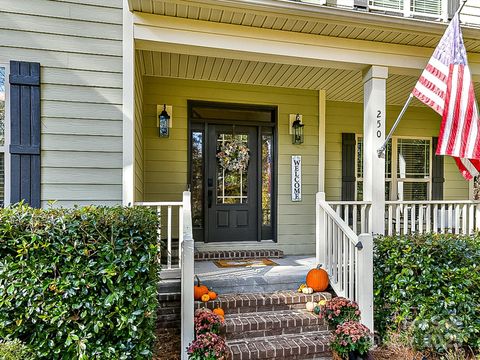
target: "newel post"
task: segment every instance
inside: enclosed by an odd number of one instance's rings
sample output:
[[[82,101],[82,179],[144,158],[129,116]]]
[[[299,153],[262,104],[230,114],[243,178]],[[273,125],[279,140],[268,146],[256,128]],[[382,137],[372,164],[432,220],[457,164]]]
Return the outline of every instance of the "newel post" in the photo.
[[[181,360],[187,360],[188,356],[186,350],[188,346],[194,339],[194,258],[194,242],[192,230],[191,199],[191,194],[188,190],[183,193],[183,241],[181,245],[181,295],[181,355]]]
[[[362,243],[362,248],[358,250],[357,295],[357,300],[361,313],[361,322],[370,329],[373,334],[374,328],[374,323],[373,302],[374,298],[373,289],[373,236],[370,234],[361,234],[358,241]]]
[[[325,192],[318,192],[316,195],[316,204],[315,202],[316,210],[316,260],[317,264],[323,264],[324,268],[327,266],[326,261],[326,232],[325,213],[322,206],[322,202],[325,202]]]

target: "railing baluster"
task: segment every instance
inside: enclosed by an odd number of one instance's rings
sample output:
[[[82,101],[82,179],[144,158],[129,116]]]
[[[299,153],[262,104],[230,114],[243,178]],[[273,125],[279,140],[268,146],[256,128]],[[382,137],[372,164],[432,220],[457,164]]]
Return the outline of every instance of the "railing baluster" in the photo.
[[[367,205],[363,205],[362,204],[361,209],[360,219],[361,223],[361,231],[362,233],[367,232],[367,228],[368,220],[366,217],[367,210],[366,212]]]
[[[424,207],[421,203],[419,206],[418,227],[418,231],[420,234],[423,233],[424,225],[423,227],[424,215]]]
[[[451,205],[447,205],[447,218],[448,224],[446,224],[446,228],[448,233],[452,233],[454,232],[453,227],[454,229],[454,221],[453,206]]]
[[[401,206],[400,204],[396,204],[396,215],[395,230],[396,234],[400,234],[401,232]]]
[[[162,220],[161,211],[161,207],[157,205],[156,210],[158,221],[157,236],[158,256],[158,261],[161,265],[162,247],[161,228],[161,218]]]
[[[182,250],[184,236],[183,234],[184,220],[183,218],[184,214],[183,210],[183,206],[179,206],[179,225],[178,229],[179,233],[178,232],[179,238],[178,263],[179,268],[181,268],[181,264],[182,254],[183,248]]]
[[[388,207],[388,224],[387,228],[388,232],[388,235],[391,236],[393,235],[393,205],[389,204]]]
[[[431,230],[431,206],[432,205],[428,204],[426,210],[426,232],[430,232]]]
[[[475,213],[475,207],[473,204],[469,204],[468,207],[469,216],[468,225],[468,234],[472,234],[474,233],[475,225],[474,219]]]
[[[353,205],[352,208],[352,215],[353,221],[352,219],[353,225],[352,223],[353,227],[352,228],[355,233],[358,234],[358,219],[357,221],[358,213],[358,209],[357,205]]]
[[[416,233],[416,205],[414,204],[412,204],[411,209],[411,232],[412,234]]]
[[[172,206],[168,206],[167,211],[167,268],[171,270],[172,254],[172,230],[171,226],[172,220]]]
[[[407,204],[406,206],[403,207],[403,223],[404,227],[403,232],[404,230],[404,235],[407,235],[408,233],[408,212],[409,208]]]
[[[480,204],[477,204],[475,210],[475,224],[476,230],[480,230]]]
[[[467,215],[468,213],[467,206],[465,203],[462,207],[462,227],[462,231],[461,233],[465,235],[466,234],[468,233],[467,224]]]
[[[445,233],[445,204],[441,204],[441,212],[440,216],[441,216],[440,220],[441,228],[441,233]]]
[[[439,211],[438,210],[438,205],[436,204],[434,205],[433,220],[433,231],[434,233],[438,232],[438,215]]]

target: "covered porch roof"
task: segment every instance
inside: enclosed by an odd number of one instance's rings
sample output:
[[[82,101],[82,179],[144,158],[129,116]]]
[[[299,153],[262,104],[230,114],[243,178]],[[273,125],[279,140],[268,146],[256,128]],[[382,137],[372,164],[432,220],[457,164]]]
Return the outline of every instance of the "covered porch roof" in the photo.
[[[140,49],[137,53],[137,62],[142,75],[149,76],[243,84],[326,91],[326,99],[330,101],[339,101],[360,103],[364,102],[363,93],[362,71],[353,69],[344,69],[275,63],[262,61],[242,60],[218,57],[191,55],[168,52],[160,52]],[[387,105],[403,105],[419,77],[410,75],[390,74],[387,80]],[[415,100],[410,106],[424,106],[420,101]],[[480,83],[475,83],[477,97],[480,93]]]

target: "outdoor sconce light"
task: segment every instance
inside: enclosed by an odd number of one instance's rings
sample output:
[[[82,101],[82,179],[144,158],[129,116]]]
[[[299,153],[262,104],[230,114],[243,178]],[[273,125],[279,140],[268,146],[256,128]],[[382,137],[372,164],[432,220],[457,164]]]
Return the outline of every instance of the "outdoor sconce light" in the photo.
[[[157,126],[159,130],[159,137],[169,137],[169,128],[171,128],[171,120],[172,106],[169,106],[165,104],[163,106],[161,105],[157,105]]]
[[[292,136],[292,144],[299,145],[303,143],[304,141],[304,125],[302,122],[302,115],[298,114],[294,115],[295,114],[290,114],[290,128],[291,126],[290,132]]]

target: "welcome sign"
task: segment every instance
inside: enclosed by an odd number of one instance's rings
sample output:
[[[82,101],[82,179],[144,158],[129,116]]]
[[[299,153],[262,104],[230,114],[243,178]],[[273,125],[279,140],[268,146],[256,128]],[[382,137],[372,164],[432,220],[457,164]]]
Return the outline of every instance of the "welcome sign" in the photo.
[[[300,202],[302,199],[302,192],[301,169],[301,156],[292,156],[291,166],[292,166],[291,176],[292,176],[291,184],[292,188],[291,189],[292,201],[295,202]]]

